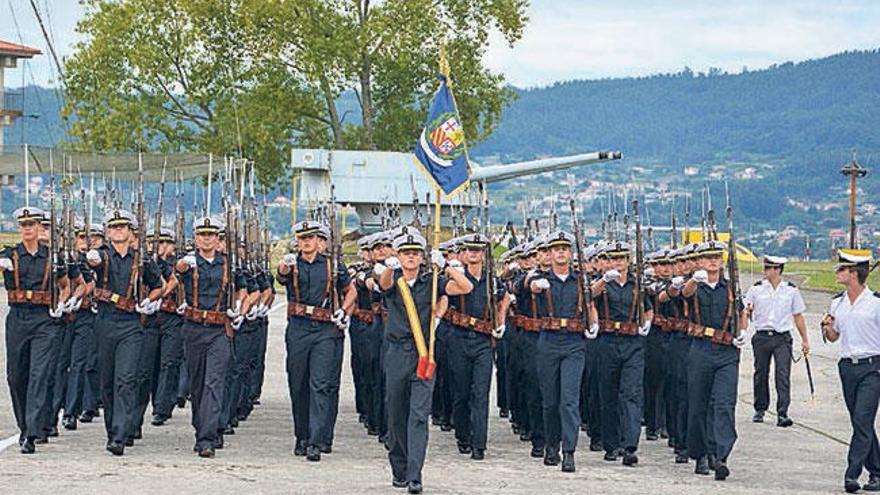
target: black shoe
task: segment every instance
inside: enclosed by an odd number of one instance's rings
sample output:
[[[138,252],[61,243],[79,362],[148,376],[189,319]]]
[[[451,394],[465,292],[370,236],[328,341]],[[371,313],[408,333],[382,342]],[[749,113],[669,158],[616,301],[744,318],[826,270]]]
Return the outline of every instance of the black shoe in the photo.
[[[215,455],[215,450],[214,448],[209,446],[202,449],[198,451],[198,456],[204,458],[213,458]]]
[[[561,469],[562,472],[575,472],[576,470],[574,456],[573,452],[564,452],[563,457]]]
[[[591,439],[589,446],[589,450],[592,452],[598,452],[603,450],[603,447],[601,441],[597,439],[595,440]]]
[[[125,447],[122,442],[114,441],[108,443],[105,449],[115,456],[123,456]]]
[[[358,414],[358,422],[362,424],[364,424],[366,420],[366,416],[363,414]]]
[[[31,454],[35,453],[36,448],[33,439],[29,438],[25,438],[20,445],[20,452],[23,454]]]
[[[544,449],[539,447],[532,447],[531,451],[530,452],[530,456],[534,458],[542,458],[544,455]]]
[[[237,417],[235,417],[230,420],[230,426],[233,428],[235,428],[239,426],[239,422]]]
[[[857,480],[849,479],[845,479],[844,488],[847,493],[855,493],[862,488]]]
[[[546,450],[543,463],[547,466],[555,466],[559,464],[560,460],[558,451],[552,450]]]
[[[306,442],[300,440],[296,440],[295,446],[293,452],[295,456],[305,456],[307,452]]]
[[[77,428],[77,421],[75,417],[64,417],[62,420],[62,424],[65,429],[71,431],[75,431]]]
[[[407,490],[409,494],[421,494],[423,489],[421,482],[417,481],[410,481],[407,486]]]
[[[379,433],[379,429],[375,426],[371,425],[367,427],[367,432],[368,436],[377,436]]]
[[[715,474],[715,480],[722,481],[728,477],[730,473],[729,469],[724,461],[720,461],[716,463]]]
[[[664,427],[665,428],[661,428],[659,433],[660,437],[660,438],[665,439],[670,438],[668,432],[668,430]]]
[[[696,465],[694,470],[695,474],[704,475],[710,475],[710,470],[707,457],[703,456],[696,460]]]
[[[633,452],[628,452],[628,451],[623,454],[622,464],[625,466],[635,466],[638,462],[638,456]]]
[[[394,478],[392,480],[392,486],[396,488],[406,488],[408,484],[409,483],[405,480]]]
[[[227,435],[233,435],[235,434],[235,430],[234,429],[231,425],[227,425],[222,431],[222,434]]]
[[[764,421],[764,412],[756,411],[753,416],[752,421],[754,423],[763,423]]]
[[[124,443],[126,447],[132,447],[134,444],[134,439],[129,437],[128,439],[127,437]]]
[[[499,417],[502,418],[508,418],[509,416],[509,411],[506,409],[501,408],[499,412]]]
[[[134,439],[139,440],[143,438],[142,432],[142,428],[140,427],[138,427],[134,435]]]
[[[101,405],[97,406],[100,408],[93,412],[93,417],[96,418],[100,418],[101,416],[101,410],[103,407],[102,403]]]
[[[212,448],[216,450],[219,450],[224,448],[224,438],[222,434],[218,434],[216,438],[212,441]]]
[[[319,449],[316,445],[311,445],[307,447],[307,451],[306,456],[307,460],[314,462],[317,462],[321,460],[321,453]]]
[[[184,397],[178,397],[177,399],[176,406],[179,408],[185,408],[186,404],[186,398]]]
[[[466,444],[458,444],[458,449],[459,453],[464,455],[469,454],[472,452],[471,446]]]
[[[669,437],[667,441],[667,446],[670,448],[674,448],[675,444],[675,440],[674,437]],[[662,438],[662,435],[661,436]]]
[[[707,454],[707,459],[708,465],[710,470],[714,471],[716,467],[717,462],[716,458],[714,454],[709,454],[708,456]]]
[[[650,441],[654,441],[658,440],[659,436],[657,432],[655,431],[647,431],[646,429],[646,440]]]
[[[255,398],[251,401],[252,405],[260,405],[261,403],[260,398]]]
[[[510,426],[514,435],[518,435],[522,433],[524,431],[521,426],[517,425],[518,424],[514,424]]]
[[[446,432],[451,431],[453,428],[451,424],[449,423],[445,423],[440,426],[441,431]]]
[[[783,427],[783,428],[792,426],[794,424],[793,421],[788,416],[780,415],[777,419],[777,426],[779,427]]]
[[[485,452],[484,449],[473,449],[471,455],[471,459],[474,460],[484,460],[485,456]]]
[[[434,426],[439,426],[441,425],[441,421],[439,417],[437,416],[432,416],[431,419],[431,424]]]
[[[33,441],[34,444],[47,444],[48,442],[48,438],[44,436],[40,437],[36,437]]]
[[[323,454],[331,454],[332,452],[332,446],[328,446],[330,445],[326,446],[321,446],[320,448],[320,452]]]
[[[604,460],[612,462],[616,461],[618,457],[616,452],[614,451],[606,451],[606,452],[604,456]]]
[[[57,425],[53,425],[49,430],[48,434],[46,435],[49,437],[58,437],[59,435],[59,431]]]
[[[862,486],[862,489],[866,491],[880,491],[880,478],[874,475],[870,475],[868,483]]]
[[[167,418],[163,415],[159,414],[155,414],[152,418],[151,423],[153,426],[160,426],[164,425]]]
[[[582,423],[579,425],[579,429],[584,432],[588,432],[589,431],[589,427],[587,423]]]
[[[95,417],[95,412],[91,411],[84,411],[80,416],[79,421],[85,423],[91,423],[96,416]]]
[[[532,436],[531,432],[527,431],[521,431],[520,435],[519,437],[520,441],[526,442],[531,441],[532,437]]]
[[[682,453],[677,453],[675,457],[675,463],[678,464],[686,464],[690,461],[687,455]]]

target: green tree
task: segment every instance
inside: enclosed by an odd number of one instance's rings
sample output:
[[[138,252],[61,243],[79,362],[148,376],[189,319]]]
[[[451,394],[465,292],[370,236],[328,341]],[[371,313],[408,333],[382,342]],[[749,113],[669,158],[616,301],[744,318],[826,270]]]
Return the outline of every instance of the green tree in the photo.
[[[435,86],[440,45],[446,45],[460,111],[470,141],[481,141],[496,128],[503,108],[513,98],[501,75],[490,72],[481,62],[493,29],[511,46],[520,39],[526,20],[527,0],[388,0],[380,3],[361,0],[84,0],[87,13],[76,29],[85,37],[67,63],[65,117],[71,117],[72,144],[79,148],[118,151],[138,148],[240,154],[256,160],[260,178],[268,183],[284,176],[286,157],[292,145],[405,151],[411,149]],[[356,94],[361,116],[356,124],[339,113],[337,102],[347,91]]]

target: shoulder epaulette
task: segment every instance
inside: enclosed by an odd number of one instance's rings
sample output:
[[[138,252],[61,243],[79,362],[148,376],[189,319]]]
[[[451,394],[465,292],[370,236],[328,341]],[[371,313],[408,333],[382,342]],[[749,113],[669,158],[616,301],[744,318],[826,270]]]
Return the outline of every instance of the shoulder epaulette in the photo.
[[[832,299],[836,299],[842,297],[845,293],[845,291],[841,291],[833,296]]]
[[[880,298],[880,292],[874,291],[876,292],[873,292],[874,297]]]
[[[759,286],[761,285],[763,280],[759,280],[757,281],[752,285],[755,286]]]
[[[799,287],[794,283],[790,281],[787,281],[788,286],[795,288]]]

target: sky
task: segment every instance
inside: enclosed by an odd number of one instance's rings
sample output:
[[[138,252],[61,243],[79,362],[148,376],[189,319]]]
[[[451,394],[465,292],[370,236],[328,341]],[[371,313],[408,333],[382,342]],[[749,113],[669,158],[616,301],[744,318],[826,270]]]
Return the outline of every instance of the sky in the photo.
[[[542,86],[565,80],[642,76],[665,72],[676,72],[687,66],[696,71],[707,71],[711,67],[718,67],[729,72],[740,72],[744,66],[754,70],[780,63],[823,57],[846,50],[879,48],[880,41],[880,1],[870,0],[762,0],[649,1],[645,0],[532,0],[528,12],[530,20],[522,40],[510,49],[499,35],[494,35],[484,60],[492,70],[504,73],[508,82],[520,87]],[[34,60],[24,74],[26,84],[56,85],[47,47],[28,0],[0,0],[0,39],[30,45],[41,49],[47,54]],[[84,11],[77,0],[35,0],[50,30],[59,57],[70,55],[78,38],[74,28]],[[8,75],[7,85],[20,86],[23,72],[18,71]]]

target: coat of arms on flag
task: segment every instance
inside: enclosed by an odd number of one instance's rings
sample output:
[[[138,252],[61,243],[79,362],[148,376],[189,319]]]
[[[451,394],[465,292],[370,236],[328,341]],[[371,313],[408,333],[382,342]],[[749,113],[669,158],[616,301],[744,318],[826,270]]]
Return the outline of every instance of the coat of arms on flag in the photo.
[[[458,117],[453,97],[446,76],[441,74],[439,87],[431,103],[429,114],[414,151],[418,163],[431,177],[437,186],[448,196],[455,193],[468,184],[471,172],[466,151],[466,143],[463,129]]]

